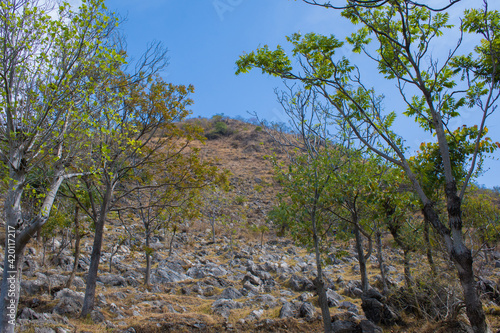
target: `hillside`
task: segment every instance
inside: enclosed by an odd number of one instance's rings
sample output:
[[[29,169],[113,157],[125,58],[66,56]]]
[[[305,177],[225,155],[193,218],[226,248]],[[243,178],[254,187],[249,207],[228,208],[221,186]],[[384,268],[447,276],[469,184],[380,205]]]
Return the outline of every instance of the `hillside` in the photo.
[[[316,267],[314,254],[299,246],[288,237],[277,237],[274,228],[265,233],[262,246],[259,234],[251,230],[250,225],[267,223],[265,214],[271,209],[279,189],[274,182],[272,166],[264,157],[274,151],[279,154],[278,148],[260,127],[233,119],[190,119],[204,128],[208,140],[197,145],[203,158],[217,158],[219,167],[231,171],[230,182],[246,208],[248,219],[232,231],[223,225],[216,225],[216,243],[211,243],[210,226],[204,218],[188,222],[173,237],[173,254],[169,255],[171,233],[167,231],[154,236],[151,286],[144,286],[145,260],[138,244],[128,240],[118,243],[128,235],[117,220],[111,220],[107,227],[98,280],[96,306],[90,318],[79,319],[91,249],[92,239],[84,236],[77,275],[70,289],[64,286],[73,266],[73,247],[63,234],[45,243],[40,241],[30,243],[26,253],[17,326],[20,332],[124,332],[322,332],[323,327],[314,282]],[[436,294],[425,293],[423,288],[418,300],[410,299],[403,289],[397,292],[404,282],[402,251],[395,248],[391,237],[385,233],[383,242],[387,263],[387,273],[394,292],[386,297],[374,292],[373,297],[362,300],[359,277],[359,266],[354,244],[349,241],[332,242],[332,252],[341,249],[344,255],[338,258],[332,255],[324,270],[327,279],[328,301],[337,332],[467,332],[463,311],[454,316],[448,314],[452,310],[460,310],[459,296],[451,293],[458,284],[454,270],[443,255],[435,256],[442,269],[435,278],[429,278],[423,254],[414,253],[411,262],[414,278],[435,287]],[[488,317],[494,332],[500,329],[500,295],[497,282],[500,278],[500,252],[494,251],[494,262],[480,267]],[[384,313],[384,321],[376,325],[367,319],[362,304],[376,301],[409,309],[407,313]],[[380,271],[374,251],[368,262],[370,285],[380,288]],[[432,323],[431,314],[441,319],[441,323]]]

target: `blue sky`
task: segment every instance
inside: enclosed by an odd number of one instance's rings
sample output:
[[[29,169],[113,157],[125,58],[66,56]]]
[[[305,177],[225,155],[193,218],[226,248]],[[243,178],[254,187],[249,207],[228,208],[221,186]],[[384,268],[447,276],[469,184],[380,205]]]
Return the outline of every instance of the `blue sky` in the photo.
[[[256,112],[259,116],[272,121],[287,121],[276,100],[274,88],[282,86],[281,80],[263,74],[257,70],[239,76],[235,76],[236,67],[235,62],[242,53],[251,51],[266,44],[273,48],[278,44],[286,46],[285,36],[296,32],[334,34],[340,39],[354,31],[354,27],[340,16],[338,12],[305,4],[299,0],[141,0],[106,0],[107,7],[127,20],[120,26],[127,40],[129,54],[136,60],[151,41],[161,41],[169,50],[170,65],[161,73],[168,81],[178,84],[191,84],[195,85],[193,116],[209,117],[220,112],[232,117],[238,116],[249,117],[247,111]],[[368,83],[377,87],[387,98],[385,103],[388,109],[397,109],[401,102],[394,89],[394,83],[380,81],[375,75],[373,67],[362,67]],[[432,140],[419,130],[413,120],[399,116],[397,124],[400,134],[404,134],[408,144],[416,150],[420,142]],[[496,152],[494,158],[487,161],[488,172],[477,182],[492,187],[500,184],[499,161],[500,153]],[[495,141],[500,141],[500,117],[498,114],[489,121],[490,135]],[[464,121],[469,123],[475,119],[474,112],[466,112],[451,128],[456,128]],[[359,56],[353,54],[347,46],[340,51],[355,61]],[[467,5],[481,6],[481,0],[467,0]],[[499,7],[496,1],[490,1],[490,7]],[[362,65],[366,64],[366,58],[360,58]],[[467,39],[465,45],[476,42]],[[461,12],[462,8],[457,7],[454,12]],[[432,3],[443,1],[433,0]]]

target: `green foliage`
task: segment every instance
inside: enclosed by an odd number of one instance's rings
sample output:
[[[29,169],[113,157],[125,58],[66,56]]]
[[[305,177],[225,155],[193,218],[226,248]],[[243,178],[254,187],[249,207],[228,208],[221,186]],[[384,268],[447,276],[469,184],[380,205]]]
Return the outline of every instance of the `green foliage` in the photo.
[[[499,196],[487,191],[480,192],[478,188],[471,188],[466,200],[463,204],[463,223],[470,230],[476,249],[479,250],[485,244],[489,247],[495,246],[500,240],[500,217]]]
[[[217,139],[221,137],[228,136],[234,133],[234,130],[228,126],[228,119],[222,115],[214,115],[208,124],[207,128],[205,128],[205,137],[210,140]]]
[[[416,174],[421,178],[421,183],[424,184],[424,189],[429,196],[434,197],[434,192],[445,184],[444,168],[441,154],[438,143],[422,143],[416,156],[410,158],[411,165]],[[470,163],[476,149],[476,142],[478,138],[479,131],[477,126],[469,127],[464,125],[451,133],[447,136],[449,147],[451,164],[454,177],[459,184],[464,181],[468,171],[467,167]],[[478,152],[479,166],[473,176],[477,176],[482,172],[481,165],[485,154],[492,153],[500,146],[500,144],[491,140],[491,138],[487,137],[488,129],[484,127],[478,145]]]

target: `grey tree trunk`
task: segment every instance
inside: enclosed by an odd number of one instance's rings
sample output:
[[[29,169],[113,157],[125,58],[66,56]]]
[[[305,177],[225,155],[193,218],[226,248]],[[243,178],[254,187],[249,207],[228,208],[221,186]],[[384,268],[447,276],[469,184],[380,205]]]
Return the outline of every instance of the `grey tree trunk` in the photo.
[[[387,279],[386,274],[386,269],[384,261],[382,243],[381,237],[381,233],[379,230],[376,234],[377,254],[377,259],[379,264],[379,268],[381,273],[382,286],[382,290],[383,294],[387,294],[389,290],[388,289]]]
[[[177,229],[178,228],[174,226],[172,234],[169,245],[169,251],[168,256],[171,257],[172,255],[173,248],[173,244],[175,237]]]
[[[366,260],[363,249],[363,242],[359,224],[355,222],[354,226],[354,230],[356,242],[356,248],[358,256],[358,260],[360,269],[361,282],[362,286],[362,290],[363,292],[367,292],[370,286],[369,285],[366,266]]]
[[[147,229],[146,231],[146,238],[145,242],[146,248],[145,254],[146,260],[146,270],[144,283],[147,287],[148,286],[150,285],[151,267],[151,262],[150,243],[150,235]]]
[[[91,313],[94,307],[95,293],[98,271],[103,239],[103,232],[106,218],[110,203],[113,190],[113,187],[109,182],[106,187],[106,191],[102,203],[98,218],[95,224],[95,229],[93,247],[90,262],[89,270],[87,275],[85,295],[80,317],[85,318]]]
[[[453,243],[451,252],[451,256],[457,266],[458,274],[463,290],[467,316],[475,333],[484,333],[490,331],[486,321],[486,317],[482,307],[482,303],[477,290],[476,285],[473,268],[473,260],[471,250],[467,248],[464,242],[462,232],[461,207],[461,199],[457,196],[456,182],[451,182],[446,185],[445,191],[447,199],[447,208]]]
[[[21,199],[24,188],[25,174],[22,166],[19,163],[16,171],[11,169],[10,176],[11,179],[4,204],[4,209],[6,220],[6,233],[4,257],[4,269],[0,295],[0,333],[14,333],[14,325],[18,307],[22,267],[25,247],[32,238],[41,228],[47,220],[59,188],[65,178],[63,168],[56,169],[55,175],[45,196],[38,214],[30,221],[23,221],[22,214]]]
[[[6,254],[4,264],[4,269],[2,283],[1,299],[0,304],[2,311],[1,324],[2,326],[1,333],[15,333],[16,319],[19,299],[21,278],[22,276],[22,265],[24,257],[24,246],[21,248],[16,248],[13,255],[8,253],[10,248],[6,246]],[[7,237],[6,244],[7,246],[9,237]]]
[[[75,210],[74,220],[75,224],[75,244],[74,263],[72,271],[66,283],[66,288],[70,288],[75,277],[78,266],[80,254],[80,242],[81,238],[80,231],[80,227],[78,215],[79,211],[79,207],[80,206],[76,205]]]
[[[426,253],[427,259],[431,269],[432,275],[436,275],[437,272],[433,257],[432,250],[432,248],[430,240],[430,235],[429,224],[430,224],[428,220],[424,218],[424,238],[426,246]]]
[[[424,212],[426,217],[433,226],[438,226],[438,230],[444,239],[453,261],[457,268],[459,278],[463,291],[466,308],[466,312],[470,323],[475,333],[487,333],[491,332],[487,324],[486,319],[478,293],[472,265],[473,259],[470,250],[464,245],[462,237],[461,228],[457,229],[461,224],[460,215],[456,215],[456,208],[451,210],[453,214],[453,218],[449,216],[451,229],[444,228],[440,222],[438,214],[435,212],[430,203],[424,205]]]
[[[332,326],[331,317],[328,305],[326,291],[324,285],[322,270],[321,257],[319,245],[318,230],[317,231],[315,207],[311,215],[313,230],[313,237],[315,252],[317,271],[317,278],[315,284],[317,289],[318,297],[318,302],[321,309],[323,321],[324,329],[325,333],[329,333],[333,330]]]

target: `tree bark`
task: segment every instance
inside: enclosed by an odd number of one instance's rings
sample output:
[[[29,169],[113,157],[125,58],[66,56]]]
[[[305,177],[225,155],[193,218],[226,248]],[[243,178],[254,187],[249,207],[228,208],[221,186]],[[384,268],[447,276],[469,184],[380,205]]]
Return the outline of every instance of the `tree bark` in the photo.
[[[325,333],[329,333],[333,330],[332,326],[331,317],[328,305],[326,291],[324,285],[322,270],[320,249],[319,246],[319,240],[317,227],[316,222],[316,214],[314,207],[311,215],[313,230],[313,237],[315,252],[317,271],[317,278],[315,284],[317,289],[318,297],[318,302],[321,309],[323,321],[324,329]]]
[[[431,244],[430,239],[429,221],[425,218],[424,219],[424,239],[426,246],[426,253],[427,259],[431,269],[431,273],[434,275],[438,274],[437,273],[436,267],[434,261],[432,252],[432,248]]]
[[[378,230],[375,236],[376,237],[377,251],[377,259],[379,264],[379,268],[381,273],[382,286],[382,290],[383,294],[387,294],[388,292],[388,287],[386,274],[386,269],[383,256],[383,252],[381,236],[381,232],[379,231]]]
[[[102,202],[99,217],[95,224],[95,230],[93,246],[88,274],[87,275],[86,287],[84,300],[80,317],[85,318],[92,312],[94,305],[95,293],[99,264],[101,255],[101,251],[103,239],[103,233],[106,217],[109,207],[113,190],[113,187],[109,182],[106,187],[106,191]]]
[[[74,220],[75,224],[75,244],[74,263],[72,271],[66,283],[66,288],[70,288],[76,274],[76,273],[78,266],[80,254],[80,242],[81,238],[80,231],[80,227],[78,215],[79,211],[79,207],[80,206],[76,205],[75,210]]]
[[[169,251],[168,256],[171,257],[173,249],[173,243],[175,238],[176,230],[177,232],[177,228],[175,225],[173,228],[172,238],[171,236],[169,247]]]
[[[146,270],[144,283],[147,287],[148,286],[150,285],[151,267],[151,256],[150,241],[150,237],[149,232],[150,231],[146,230],[146,238],[145,243],[146,249],[145,253],[146,261]]]
[[[59,188],[65,178],[63,168],[56,168],[55,175],[45,196],[38,214],[29,222],[23,221],[22,214],[21,200],[24,188],[26,175],[20,161],[16,170],[10,169],[10,181],[4,205],[4,209],[6,220],[6,233],[4,257],[4,270],[0,295],[0,333],[13,333],[15,320],[18,306],[22,268],[25,247],[32,238],[41,228],[47,220]],[[9,317],[12,313],[13,319]]]
[[[489,332],[489,328],[486,321],[486,317],[482,307],[482,303],[477,290],[476,285],[473,268],[473,260],[471,250],[465,246],[462,233],[461,206],[461,201],[457,194],[456,183],[453,181],[446,184],[445,192],[447,197],[447,207],[450,227],[453,240],[453,244],[451,252],[451,256],[457,267],[459,279],[463,289],[466,312],[471,325],[475,333],[482,333]]]
[[[357,222],[357,217],[353,217],[353,221],[356,221],[354,224],[354,230],[356,242],[356,248],[358,256],[358,259],[360,270],[362,289],[363,292],[367,292],[369,289],[369,282],[367,274],[366,264],[366,260],[363,249],[363,242],[359,224]]]

